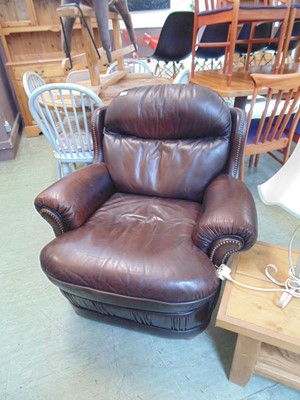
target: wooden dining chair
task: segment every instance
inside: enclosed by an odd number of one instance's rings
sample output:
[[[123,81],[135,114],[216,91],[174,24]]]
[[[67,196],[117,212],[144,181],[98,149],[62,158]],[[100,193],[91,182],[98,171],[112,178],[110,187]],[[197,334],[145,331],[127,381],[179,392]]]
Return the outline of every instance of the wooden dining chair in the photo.
[[[272,22],[248,23],[239,23],[240,16],[238,13],[238,24],[236,32],[237,38],[230,37],[230,40],[235,40],[235,53],[240,55],[241,58],[246,70],[250,64],[254,54],[264,49],[269,43],[272,31]],[[225,23],[223,24],[212,25],[204,27],[201,39],[201,43],[210,42],[226,42],[229,34],[229,23]],[[222,47],[202,47],[201,45],[197,47],[196,53],[196,57],[200,57],[206,59],[218,59],[226,54],[226,48]],[[239,0],[239,13],[243,8],[245,6],[250,8],[253,7],[257,7],[261,10],[259,7],[263,6],[263,12],[266,6],[270,6],[270,0]],[[204,0],[204,6],[206,11],[218,9],[229,5],[235,0],[221,0]],[[203,9],[203,0],[202,2],[202,7],[199,2],[199,8]],[[264,41],[258,40],[258,39],[267,39]]]
[[[283,71],[285,62],[286,62],[289,52],[299,46],[300,38],[300,4],[292,4],[290,10],[288,24],[286,31],[286,38],[283,49],[282,63],[280,68],[281,72]],[[300,61],[297,59],[299,56],[299,52],[295,52],[298,56],[295,61]]]
[[[254,84],[254,89],[251,102],[250,109],[248,113],[247,138],[244,150],[244,157],[250,156],[249,163],[249,167],[253,167],[253,160],[256,167],[258,165],[260,154],[265,153],[269,154],[281,164],[285,164],[289,157],[293,137],[300,115],[299,101],[300,99],[300,73],[294,73],[290,74],[250,74]],[[244,166],[243,164],[241,175],[243,178],[244,172]],[[259,97],[263,92],[263,97]]]
[[[250,56],[252,52],[252,48],[262,43],[267,43],[276,45],[277,51],[274,58],[272,74],[281,72],[281,67],[283,56],[283,51],[288,24],[291,4],[291,0],[276,0],[272,1],[266,0],[254,0],[252,3],[251,1],[240,4],[238,15],[238,24],[251,24],[251,31],[249,37],[243,40],[236,39],[236,44],[247,44],[248,48],[245,65],[245,70],[249,69]],[[274,25],[280,25],[280,30],[278,35],[274,35],[270,37],[270,33],[266,30],[266,37],[258,37],[256,32],[259,28],[261,23],[271,23]]]
[[[194,77],[197,54],[201,48],[224,48],[225,60],[223,67],[223,71],[226,75],[228,84],[230,84],[231,80],[234,57],[235,38],[237,37],[237,26],[238,18],[239,0],[215,0],[205,1],[205,5],[199,0],[195,0],[194,21],[191,72],[191,76]],[[199,40],[199,31],[206,29],[211,26],[216,26],[220,24],[229,24],[228,34],[226,39],[222,38],[220,42],[216,38],[212,38],[211,41],[206,40],[204,41]]]
[[[244,3],[239,0],[216,0],[215,6],[207,10],[203,11],[199,0],[195,0],[194,23],[192,60],[191,70],[193,79],[195,71],[195,58],[197,49],[203,47],[225,47],[225,59],[222,73],[226,74],[228,87],[231,83],[235,49],[236,45],[248,45],[245,67],[247,71],[252,47],[260,43],[278,42],[278,51],[274,63],[272,72],[278,73],[280,68],[286,31],[288,24],[290,5],[290,0],[276,1],[276,5],[269,5],[263,0]],[[198,39],[199,30],[206,26],[219,24],[222,23],[230,23],[229,33],[226,41],[222,43],[210,42],[201,43]],[[256,33],[256,29],[260,24],[265,22],[276,23],[280,23],[282,28],[279,37],[257,37]],[[238,34],[244,24],[251,24],[250,36],[245,38],[238,38]]]

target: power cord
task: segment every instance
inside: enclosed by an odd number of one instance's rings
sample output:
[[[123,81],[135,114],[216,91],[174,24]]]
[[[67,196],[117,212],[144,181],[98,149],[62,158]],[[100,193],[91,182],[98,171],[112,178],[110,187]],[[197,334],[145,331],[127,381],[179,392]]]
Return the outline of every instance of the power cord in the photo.
[[[248,289],[260,291],[275,292],[283,292],[279,301],[279,305],[281,308],[285,308],[293,297],[300,298],[300,256],[299,256],[295,267],[293,264],[292,255],[292,247],[293,241],[300,226],[300,224],[295,230],[291,238],[289,245],[288,251],[289,261],[290,267],[288,273],[288,277],[285,282],[278,282],[271,274],[269,268],[272,268],[277,274],[278,270],[276,265],[272,264],[268,264],[265,268],[265,274],[270,281],[275,284],[283,288],[263,288],[251,286],[239,282],[232,278],[231,273],[231,269],[227,265],[223,264],[216,268],[216,273],[219,279],[223,280],[226,279],[240,286]]]

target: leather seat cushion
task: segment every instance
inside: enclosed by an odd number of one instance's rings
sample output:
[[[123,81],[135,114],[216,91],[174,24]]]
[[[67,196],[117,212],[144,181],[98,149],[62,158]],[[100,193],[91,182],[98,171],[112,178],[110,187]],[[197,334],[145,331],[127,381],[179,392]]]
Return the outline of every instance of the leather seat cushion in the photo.
[[[201,213],[201,205],[191,201],[161,198],[120,193],[116,193],[98,210],[90,218],[82,227],[56,238],[44,248],[41,254],[41,265],[48,278],[63,290],[86,299],[132,308],[155,311],[181,312],[191,310],[203,305],[217,294],[219,287],[219,281],[216,276],[214,267],[207,255],[193,244],[192,235],[195,223]]]

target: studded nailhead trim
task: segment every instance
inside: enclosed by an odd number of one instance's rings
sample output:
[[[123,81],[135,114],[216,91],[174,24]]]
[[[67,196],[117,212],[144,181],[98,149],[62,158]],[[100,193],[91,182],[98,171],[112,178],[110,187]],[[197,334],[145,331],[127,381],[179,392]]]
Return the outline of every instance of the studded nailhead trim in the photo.
[[[229,244],[233,244],[237,246],[237,248],[231,250],[225,253],[225,254],[222,259],[222,262],[224,262],[227,258],[230,255],[238,251],[242,248],[242,243],[239,241],[232,239],[225,239],[213,248],[210,258],[210,260],[212,260],[216,252],[221,246]]]
[[[40,214],[43,218],[47,220],[53,228],[54,229],[58,227],[60,232],[60,233],[64,233],[65,231],[64,227],[59,217],[55,215],[52,211],[46,209],[42,209],[41,211],[40,209]]]

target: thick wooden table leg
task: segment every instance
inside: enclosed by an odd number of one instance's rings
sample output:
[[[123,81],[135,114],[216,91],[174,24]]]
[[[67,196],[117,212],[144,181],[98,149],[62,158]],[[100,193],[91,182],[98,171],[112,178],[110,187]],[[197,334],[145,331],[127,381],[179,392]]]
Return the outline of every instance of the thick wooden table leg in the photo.
[[[261,342],[239,334],[237,340],[233,359],[229,378],[232,382],[242,386],[246,385],[252,376],[261,346]]]
[[[247,102],[247,96],[237,96],[239,97],[235,97],[234,102],[234,107],[240,108],[244,110],[245,110],[245,109]]]
[[[121,49],[122,47],[122,42],[120,28],[118,19],[112,19],[113,30],[114,44],[115,50]],[[117,58],[118,68],[118,70],[123,70],[124,68],[123,54],[121,56]]]
[[[91,85],[96,86],[100,85],[100,74],[98,65],[97,60],[97,56],[96,51],[89,35],[88,30],[81,17],[81,26],[83,41],[85,49],[86,56],[88,69],[89,69]],[[91,18],[86,16],[85,20],[89,29],[91,33],[93,32],[92,27]]]

